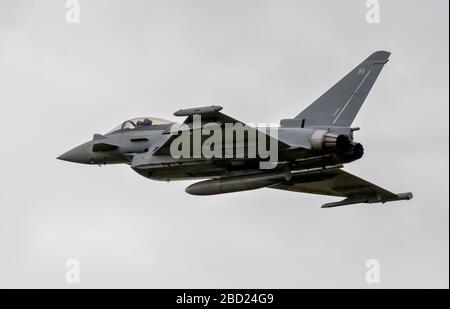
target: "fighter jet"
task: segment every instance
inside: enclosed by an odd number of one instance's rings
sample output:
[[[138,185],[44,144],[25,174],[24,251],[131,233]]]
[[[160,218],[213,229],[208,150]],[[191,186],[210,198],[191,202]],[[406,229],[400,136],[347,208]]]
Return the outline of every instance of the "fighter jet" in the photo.
[[[173,115],[186,118],[181,123],[150,117],[145,117],[127,120],[106,134],[95,134],[91,140],[61,155],[58,159],[77,163],[101,165],[112,164],[127,164],[137,173],[149,179],[166,181],[183,180],[202,180],[187,187],[186,192],[193,195],[212,195],[266,188],[289,191],[341,197],[341,201],[326,203],[321,207],[325,208],[364,203],[371,204],[413,199],[412,193],[395,194],[343,170],[344,165],[361,159],[364,153],[363,145],[355,141],[354,135],[359,128],[352,127],[352,123],[390,55],[388,51],[376,51],[338,82],[303,111],[293,118],[283,119],[277,127],[251,126],[222,113],[219,105],[178,110]]]

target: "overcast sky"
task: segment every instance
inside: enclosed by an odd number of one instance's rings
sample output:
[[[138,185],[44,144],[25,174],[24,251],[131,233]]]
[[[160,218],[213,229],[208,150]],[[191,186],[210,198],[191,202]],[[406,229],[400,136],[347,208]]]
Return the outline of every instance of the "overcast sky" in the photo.
[[[81,0],[80,24],[66,24],[65,0],[0,0],[0,106],[2,127],[0,189],[0,287],[63,287],[218,288],[354,288],[449,287],[449,4],[448,0],[381,1],[381,24],[367,24],[365,0],[332,1],[206,0],[151,1]],[[224,107],[224,112],[245,122],[274,122],[295,116],[372,52],[382,49],[392,51],[391,60],[385,67],[354,124],[363,128],[355,136],[366,148],[366,156],[344,169],[395,192],[413,191],[414,201],[385,204],[352,206],[325,210],[319,206],[338,199],[266,189],[213,197],[188,196],[183,190],[190,182],[159,183],[141,177],[125,165],[100,167],[79,165],[56,160],[58,155],[127,119],[143,115],[174,119],[173,112],[181,108],[216,104]],[[81,284],[71,285],[65,282],[65,261],[74,258],[81,264]],[[377,259],[381,267],[381,285],[366,284],[366,260]]]

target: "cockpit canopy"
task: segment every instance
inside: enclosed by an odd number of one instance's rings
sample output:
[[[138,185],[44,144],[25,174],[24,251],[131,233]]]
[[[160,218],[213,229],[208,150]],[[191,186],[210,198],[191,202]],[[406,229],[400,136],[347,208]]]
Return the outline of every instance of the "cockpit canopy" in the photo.
[[[160,125],[169,124],[173,122],[163,119],[154,117],[139,117],[141,118],[136,118],[124,121],[122,124],[114,128],[107,133],[110,133],[122,130],[133,130],[133,129],[149,127],[153,125]]]

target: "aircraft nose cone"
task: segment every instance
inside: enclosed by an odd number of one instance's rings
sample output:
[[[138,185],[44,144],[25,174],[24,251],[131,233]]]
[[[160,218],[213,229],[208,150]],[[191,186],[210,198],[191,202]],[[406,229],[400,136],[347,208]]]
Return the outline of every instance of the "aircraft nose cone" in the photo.
[[[90,154],[91,152],[91,145],[90,143],[86,143],[74,148],[59,156],[57,159],[76,163],[90,164],[91,162]]]

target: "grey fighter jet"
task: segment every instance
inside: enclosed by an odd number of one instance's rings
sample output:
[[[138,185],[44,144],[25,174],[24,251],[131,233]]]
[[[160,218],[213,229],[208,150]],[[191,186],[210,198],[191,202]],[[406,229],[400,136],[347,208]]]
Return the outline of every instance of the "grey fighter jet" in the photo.
[[[277,127],[266,127],[250,126],[222,113],[220,105],[179,110],[173,114],[185,118],[184,122],[178,123],[150,117],[127,120],[106,134],[95,134],[91,140],[61,155],[58,159],[78,163],[104,165],[109,164],[127,164],[139,174],[150,179],[168,181],[202,179],[187,187],[185,192],[195,195],[211,195],[265,188],[342,197],[342,201],[327,203],[321,207],[327,208],[360,203],[382,203],[412,199],[412,193],[395,194],[342,170],[343,165],[362,158],[364,152],[363,145],[354,141],[354,132],[360,129],[351,125],[383,67],[388,61],[390,53],[385,51],[377,51],[366,59],[302,112],[292,119],[283,119]]]

